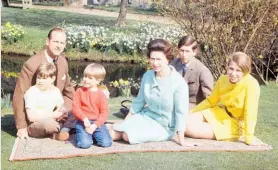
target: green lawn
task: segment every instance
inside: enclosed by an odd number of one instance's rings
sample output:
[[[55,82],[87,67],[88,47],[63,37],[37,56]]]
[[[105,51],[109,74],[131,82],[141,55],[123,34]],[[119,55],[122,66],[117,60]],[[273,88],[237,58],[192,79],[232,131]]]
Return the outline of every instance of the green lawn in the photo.
[[[231,152],[197,152],[145,153],[136,153],[116,154],[100,156],[86,157],[77,157],[68,159],[44,160],[38,160],[18,162],[9,162],[8,160],[15,138],[16,131],[13,122],[12,115],[6,114],[2,114],[1,125],[2,130],[1,134],[2,140],[2,148],[1,153],[2,169],[26,169],[30,170],[35,169],[78,169],[82,170],[91,169],[116,169],[120,170],[125,169],[129,170],[136,169],[175,169],[208,169],[221,170],[225,169],[256,170],[263,170],[277,169],[278,159],[278,153],[277,149],[278,145],[278,124],[277,106],[278,96],[278,85],[261,86],[261,96],[259,110],[258,123],[256,129],[256,135],[265,142],[273,146],[273,150],[265,152],[243,152],[239,153]],[[119,108],[120,102],[123,98],[115,98],[109,100],[111,112],[116,112]],[[111,120],[114,116],[110,116]]]
[[[89,15],[57,11],[50,10],[32,9],[28,9],[24,10],[19,8],[13,8],[5,7],[1,9],[1,14],[2,26],[7,22],[11,22],[13,24],[19,24],[23,26],[25,30],[26,34],[22,40],[15,44],[11,45],[2,44],[2,51],[6,53],[14,53],[28,55],[32,55],[36,52],[44,48],[45,42],[46,37],[49,30],[54,27],[64,22],[67,24],[83,25],[90,26],[103,26],[111,29],[116,32],[120,31],[131,32],[136,32],[139,30],[136,26],[137,21],[127,21],[127,26],[123,28],[118,28],[113,26],[116,19],[109,17],[104,17]],[[74,50],[68,50],[66,53],[67,57],[74,59],[78,59],[85,58],[97,61],[115,61],[136,60],[141,58],[141,56],[121,55],[113,51],[104,53],[93,49],[86,53],[82,53],[78,51]]]
[[[64,21],[68,24],[86,25],[99,26],[111,26],[113,25],[113,21],[115,21],[115,18],[109,17],[103,17],[91,15],[80,14],[58,11],[51,10],[33,9],[26,9],[24,10],[19,8],[3,7],[1,13],[2,24],[3,24],[9,21],[13,23],[20,24],[25,27],[34,27],[39,28],[45,30],[47,30],[58,24],[63,22]]]
[[[153,15],[161,15],[163,14],[159,13],[158,9],[154,8],[145,9],[138,7],[129,7],[128,5],[127,10],[127,12],[130,13],[136,14]],[[85,6],[85,8],[92,9],[97,9],[113,12],[119,12],[120,10],[120,5],[118,6],[111,6],[99,5],[101,6],[95,5],[89,5]]]

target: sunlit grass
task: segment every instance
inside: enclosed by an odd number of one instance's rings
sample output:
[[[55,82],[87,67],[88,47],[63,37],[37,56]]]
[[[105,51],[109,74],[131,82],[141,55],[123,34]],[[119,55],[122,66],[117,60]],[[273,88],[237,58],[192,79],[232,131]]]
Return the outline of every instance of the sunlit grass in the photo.
[[[78,157],[66,159],[60,159],[38,160],[18,162],[9,162],[8,160],[15,138],[16,131],[14,125],[13,116],[10,114],[6,115],[2,115],[1,124],[2,130],[1,134],[2,140],[2,148],[1,153],[2,165],[2,169],[26,169],[30,170],[45,169],[80,169],[84,170],[89,169],[118,169],[139,170],[152,169],[165,170],[171,169],[175,170],[182,169],[195,169],[232,170],[236,169],[245,170],[273,170],[277,169],[278,151],[277,152],[278,142],[278,124],[277,108],[278,94],[278,85],[273,85],[271,86],[261,86],[261,96],[259,110],[258,123],[256,129],[256,134],[260,139],[269,144],[274,148],[273,150],[264,152],[190,152],[148,153],[137,153],[117,154],[98,156]],[[120,107],[120,103],[124,98],[113,98],[109,100],[110,112],[111,114],[118,111]],[[114,115],[110,115],[109,119],[115,119]]]
[[[48,10],[34,9],[27,9],[25,10],[17,8],[2,8],[1,14],[2,24],[9,22],[22,25],[26,31],[24,38],[16,44],[8,45],[2,41],[2,47],[1,51],[8,53],[24,54],[25,55],[30,56],[39,51],[40,50],[44,49],[46,37],[50,29],[62,23],[79,25],[98,26],[103,26],[107,27],[111,29],[115,32],[123,31],[126,33],[136,33],[139,29],[135,26],[138,21],[128,21],[126,28],[120,28],[114,27],[115,18],[107,17],[94,16],[92,15],[78,14],[66,12]],[[117,61],[136,60],[142,57],[142,56],[119,54],[114,51],[101,52],[96,50],[92,49],[87,53],[83,53],[77,50],[70,49],[66,52],[66,56],[72,59],[89,59],[97,61],[103,60],[104,61]]]

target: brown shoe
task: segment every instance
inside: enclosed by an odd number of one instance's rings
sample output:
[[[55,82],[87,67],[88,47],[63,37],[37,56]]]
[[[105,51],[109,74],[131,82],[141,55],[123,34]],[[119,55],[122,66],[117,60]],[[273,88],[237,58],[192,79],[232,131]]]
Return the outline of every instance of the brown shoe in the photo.
[[[69,137],[69,133],[67,132],[56,132],[58,133],[53,133],[52,139],[60,141],[66,141]]]

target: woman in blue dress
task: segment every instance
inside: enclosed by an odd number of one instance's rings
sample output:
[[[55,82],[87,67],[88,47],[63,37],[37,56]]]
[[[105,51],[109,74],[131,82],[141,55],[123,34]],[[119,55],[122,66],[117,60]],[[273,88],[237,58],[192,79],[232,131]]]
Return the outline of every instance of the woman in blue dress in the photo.
[[[111,135],[114,140],[119,140],[123,139],[131,144],[135,144],[149,142],[153,142],[170,140],[178,132],[178,141],[180,145],[184,146],[184,135],[186,128],[186,118],[189,111],[188,86],[180,75],[175,69],[175,68],[169,65],[169,61],[171,61],[173,57],[172,52],[172,45],[168,42],[162,39],[156,39],[149,42],[147,49],[148,50],[147,54],[151,70],[146,72],[142,78],[141,85],[138,96],[136,98],[133,102],[128,115],[124,121],[118,124],[112,125]]]

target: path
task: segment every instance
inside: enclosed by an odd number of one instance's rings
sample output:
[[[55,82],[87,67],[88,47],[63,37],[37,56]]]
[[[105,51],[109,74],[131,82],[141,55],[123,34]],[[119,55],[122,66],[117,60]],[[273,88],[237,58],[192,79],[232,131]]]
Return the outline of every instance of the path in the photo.
[[[74,3],[68,6],[49,6],[33,5],[29,8],[53,10],[69,12],[76,13],[91,15],[104,16],[108,17],[112,17],[117,18],[119,13],[117,12],[113,12],[97,9],[86,9],[82,6],[76,3],[74,5]],[[161,23],[166,24],[174,24],[174,22],[171,18],[160,16],[148,15],[140,14],[136,14],[128,13],[126,17],[128,21],[129,20],[132,20],[145,21]],[[9,4],[12,6],[23,6],[20,4]]]

